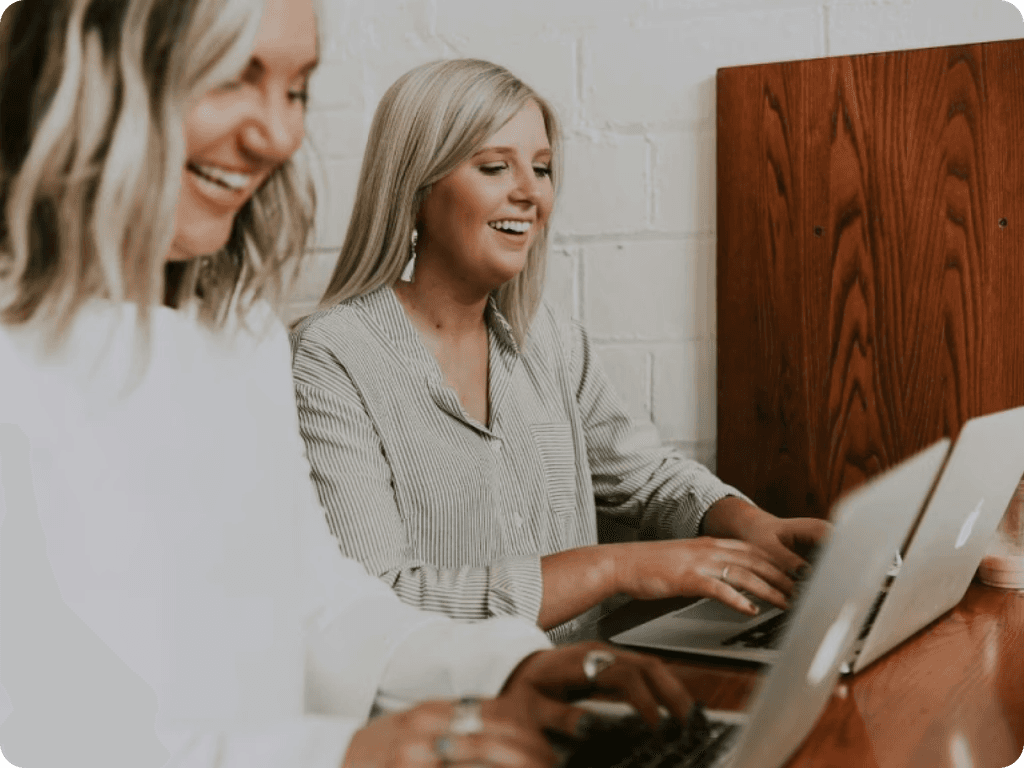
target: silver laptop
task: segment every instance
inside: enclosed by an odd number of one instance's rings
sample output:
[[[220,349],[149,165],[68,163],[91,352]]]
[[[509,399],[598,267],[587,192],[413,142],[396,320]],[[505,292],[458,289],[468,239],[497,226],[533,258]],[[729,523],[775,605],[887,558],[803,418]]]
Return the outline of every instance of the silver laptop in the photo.
[[[948,450],[949,440],[944,440],[840,499],[833,511],[834,530],[820,557],[799,604],[792,612],[791,627],[775,664],[760,682],[746,713],[709,711],[710,741],[701,754],[688,750],[681,760],[673,759],[672,765],[741,768],[778,768],[803,742],[827,703],[840,672],[840,666],[849,653],[893,558],[892,554],[905,539]],[[570,761],[569,766],[612,764],[603,759]],[[613,759],[616,765],[632,765],[628,760]],[[658,747],[672,749],[671,744]]]
[[[845,671],[858,672],[956,605],[964,596],[1024,472],[1024,406],[969,420],[963,427],[930,500],[903,551],[902,566],[888,580],[868,617],[873,619],[861,632]]]
[[[846,535],[839,526],[833,531],[828,548],[832,558],[850,563],[850,573],[857,573],[860,559],[870,556],[886,558],[891,568],[894,553],[898,552],[933,487],[949,451],[950,441],[944,438],[930,447],[883,473],[837,501],[829,518],[835,523],[852,512],[874,521],[865,545],[856,537],[862,526],[857,524]],[[753,597],[761,612],[753,618],[714,600],[703,599],[676,611],[671,612],[612,637],[610,641],[621,644],[771,664],[780,658],[782,639],[792,618],[791,614]],[[848,576],[844,575],[835,583],[822,582],[820,555],[812,578],[802,586],[801,604],[816,599],[818,612],[829,604],[828,591],[846,582]],[[880,548],[892,532],[889,517],[907,518],[907,523],[883,553]],[[887,574],[884,568],[868,599],[870,609]]]
[[[889,472],[907,472],[905,488],[895,491],[888,508],[894,510],[906,505],[921,512],[916,527],[896,553],[897,564],[887,575],[842,671],[859,671],[961,601],[1024,471],[1024,408],[1017,408],[969,420],[964,426],[942,469],[949,442],[945,439]],[[777,626],[787,624],[786,614],[761,601],[762,614],[752,619],[714,601],[702,601],[612,638],[613,642],[767,663],[779,658]],[[733,618],[738,632],[726,635],[721,622],[709,622],[700,615]],[[646,628],[660,622],[655,646]],[[915,464],[922,474],[916,476]]]

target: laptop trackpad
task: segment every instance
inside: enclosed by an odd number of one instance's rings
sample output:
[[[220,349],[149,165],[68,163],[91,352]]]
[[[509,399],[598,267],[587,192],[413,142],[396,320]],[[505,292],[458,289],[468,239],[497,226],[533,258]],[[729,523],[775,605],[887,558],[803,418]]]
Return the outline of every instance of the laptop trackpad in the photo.
[[[716,600],[706,598],[683,608],[672,614],[674,618],[706,622],[741,624],[761,619],[765,612],[774,608],[771,604],[754,597],[747,596],[761,611],[758,615],[752,616],[738,611]]]

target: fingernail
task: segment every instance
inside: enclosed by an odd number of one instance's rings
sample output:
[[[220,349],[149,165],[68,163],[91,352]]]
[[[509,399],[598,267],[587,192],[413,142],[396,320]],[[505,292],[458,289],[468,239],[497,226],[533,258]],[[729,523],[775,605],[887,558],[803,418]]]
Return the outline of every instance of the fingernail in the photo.
[[[580,716],[577,721],[575,728],[575,735],[580,739],[587,737],[596,724],[597,718],[594,714],[588,712]]]
[[[748,611],[756,615],[759,613],[759,608],[748,600],[746,604]]]

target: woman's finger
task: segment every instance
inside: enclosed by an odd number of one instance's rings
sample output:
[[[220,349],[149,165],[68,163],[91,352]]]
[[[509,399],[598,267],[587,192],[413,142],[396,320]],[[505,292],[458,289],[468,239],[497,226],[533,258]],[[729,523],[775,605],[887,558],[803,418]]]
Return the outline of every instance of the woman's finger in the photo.
[[[546,696],[536,695],[530,699],[529,705],[532,718],[539,728],[551,730],[568,735],[579,735],[581,720],[588,716],[588,712],[583,708],[555,700]]]
[[[546,740],[537,733],[524,728],[509,737],[500,737],[485,733],[460,735],[444,734],[435,737],[431,743],[432,751],[437,762],[443,765],[485,765],[497,768],[548,768],[555,762],[555,753]]]
[[[594,681],[599,690],[616,693],[625,701],[632,705],[646,722],[653,726],[657,725],[660,719],[659,701],[648,679],[645,670],[652,658],[626,652],[616,651],[616,661],[598,675]]]
[[[701,581],[699,592],[704,596],[718,601],[741,613],[753,616],[757,615],[758,609],[750,600],[736,589],[715,576],[704,576]]]
[[[785,594],[766,582],[756,574],[739,565],[728,568],[727,577],[724,581],[730,587],[737,591],[742,591],[755,596],[783,610],[788,610],[789,606]]]
[[[681,721],[687,716],[693,704],[693,699],[678,678],[665,663],[655,657],[642,656],[643,672],[648,685],[659,703],[667,709],[677,719]]]

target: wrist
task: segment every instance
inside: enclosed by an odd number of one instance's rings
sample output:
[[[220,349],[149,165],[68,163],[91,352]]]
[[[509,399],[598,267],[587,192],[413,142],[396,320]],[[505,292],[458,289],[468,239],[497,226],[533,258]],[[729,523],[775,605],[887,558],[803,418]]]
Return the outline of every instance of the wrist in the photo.
[[[767,513],[739,497],[733,496],[727,496],[720,499],[710,506],[702,519],[701,528],[703,535],[719,538],[744,539],[744,534],[759,518]]]

